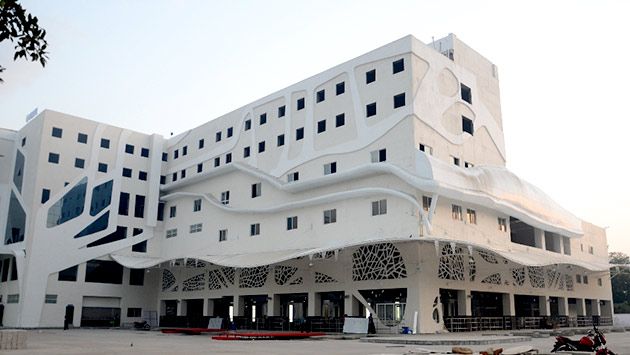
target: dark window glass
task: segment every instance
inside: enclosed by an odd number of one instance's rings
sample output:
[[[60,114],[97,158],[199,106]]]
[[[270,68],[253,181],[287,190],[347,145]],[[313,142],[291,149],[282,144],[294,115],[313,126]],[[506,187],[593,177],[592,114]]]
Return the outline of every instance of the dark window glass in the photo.
[[[123,266],[114,261],[102,260],[91,260],[86,263],[86,269],[85,282],[98,283],[122,284],[123,272]]]
[[[132,285],[143,286],[144,282],[145,270],[143,269],[130,269],[130,275],[129,284]],[[135,309],[140,310],[140,307]],[[140,315],[134,315],[137,317]],[[128,309],[131,310],[132,308]]]
[[[200,139],[198,142],[198,149],[203,149],[205,144],[205,143],[204,139]]]
[[[397,108],[405,106],[405,93],[400,93],[402,94],[395,95],[393,98],[393,103],[394,109]]]
[[[174,152],[174,159],[178,159],[179,155],[179,151],[176,149]]]
[[[147,172],[143,171],[139,171],[139,177],[138,175],[139,180],[144,181],[148,180],[147,179]]]
[[[316,93],[316,101],[317,103],[321,102],[325,100],[325,90],[321,90]]]
[[[60,155],[57,153],[49,153],[48,160],[49,163],[58,164],[59,162]]]
[[[258,152],[261,153],[265,151],[265,141],[263,141],[258,143]]]
[[[102,148],[109,149],[110,147],[110,140],[108,139],[102,138],[100,143],[100,147]]]
[[[53,127],[52,130],[52,135],[53,137],[62,138],[62,130],[61,128]]]
[[[367,72],[366,73],[366,84],[368,84],[374,82],[376,79],[376,70],[374,69]]]
[[[182,147],[182,156],[186,156],[187,154],[187,146],[183,146],[185,147]]]
[[[168,158],[168,153],[164,153],[166,152],[162,153],[162,161],[167,162]]]
[[[325,132],[326,130],[326,121],[324,120],[322,120],[317,123],[317,132],[320,133]]]
[[[197,163],[197,173],[201,173],[203,170],[203,163],[199,163],[198,165]]]
[[[251,185],[251,197],[253,198],[257,197],[261,195],[261,183],[256,183]]]
[[[164,219],[164,211],[165,205],[163,202],[159,202],[158,204],[157,219],[159,221],[163,221]]]
[[[109,217],[109,211],[91,223],[73,237],[75,238],[79,238],[99,232],[103,231],[108,227]]]
[[[98,171],[103,173],[107,173],[108,168],[107,164],[103,163],[99,163],[98,166]]]
[[[111,243],[116,241],[121,240],[126,238],[127,231],[127,227],[117,226],[117,230],[112,233],[93,242],[88,244],[87,248],[95,247],[101,245]]]
[[[345,125],[345,114],[343,113],[336,116],[336,127],[340,127]]]
[[[41,198],[41,202],[42,204],[48,201],[50,197],[50,190],[48,189],[43,189],[42,192]]]
[[[15,161],[13,180],[19,192],[21,193],[24,174],[24,167],[25,159],[23,154],[18,150],[16,150],[16,163]]]
[[[279,147],[284,145],[285,143],[285,138],[284,134],[282,134],[277,136],[277,146]]]
[[[141,156],[144,157],[149,157],[149,149],[147,148],[141,148]]]
[[[8,279],[10,264],[10,259],[8,258],[6,259],[4,259],[2,263],[2,276],[1,280],[2,282],[6,282]]]
[[[125,148],[125,152],[129,154],[134,154],[134,149],[136,148],[132,145],[128,144],[126,144]]]
[[[225,159],[225,163],[227,164],[231,163],[232,159],[232,155],[233,154],[229,153],[227,155],[226,153]]]
[[[301,110],[304,109],[305,105],[305,99],[303,98],[301,98],[297,100],[297,110]]]
[[[13,257],[11,259],[11,268],[10,281],[14,281],[18,279],[17,267],[16,263],[16,259],[17,258]]]
[[[344,93],[345,93],[345,82],[341,82],[336,84],[336,95],[340,95]]]
[[[85,177],[74,186],[58,201],[48,210],[47,223],[47,227],[51,227],[62,224],[77,217],[83,213],[85,201],[87,183],[87,179]]]
[[[366,105],[366,117],[370,117],[376,115],[376,102]]]
[[[178,178],[176,171],[175,173],[172,173],[172,182],[176,182]]]
[[[467,86],[463,84],[459,84],[461,85],[461,96],[462,100],[467,102],[470,104],[472,104],[472,94],[471,89]]]
[[[249,151],[251,150],[249,146],[248,147],[244,147],[244,149],[243,154],[244,158],[249,157],[251,152]]]
[[[297,129],[296,130],[296,141],[304,138],[304,128],[302,127]]]
[[[21,143],[21,145],[23,148],[26,144],[27,138],[25,137],[23,137]]]
[[[125,192],[121,192],[120,195],[119,203],[118,214],[121,215],[127,216],[129,213],[129,206],[130,194]]]
[[[464,116],[462,116],[462,128],[463,132],[466,132],[472,135],[474,134],[474,124],[472,120]]]
[[[222,138],[222,131],[221,133],[220,131],[215,133],[215,140],[216,142],[220,142]]]
[[[93,188],[90,206],[90,215],[95,216],[99,213],[105,208],[110,205],[111,201],[111,197],[113,185],[113,179],[106,182],[96,186]]]
[[[397,60],[392,63],[393,73],[394,74],[404,71],[404,59],[400,59],[398,60]]]
[[[58,281],[76,281],[77,279],[78,270],[78,266],[76,265],[60,271],[59,270],[58,277]]]
[[[26,214],[15,194],[12,190],[11,193],[11,197],[9,203],[9,208],[7,221],[6,223],[5,244],[10,244],[20,242],[24,240],[24,236],[26,223]]]
[[[180,175],[183,180],[186,176],[186,170],[184,169],[180,171]]]
[[[230,128],[227,128],[226,134],[228,138],[233,136],[233,127],[228,127]]]
[[[131,178],[132,176],[132,169],[128,168],[123,168],[122,172],[122,176],[125,177]]]
[[[77,168],[79,168],[83,169],[85,165],[85,160],[80,158],[75,158],[75,162],[74,166]]]
[[[383,149],[379,150],[379,162],[382,162],[386,161],[386,149]]]
[[[264,125],[267,121],[267,117],[266,113],[264,113],[260,115],[259,119],[259,123],[260,125]]]
[[[278,107],[278,117],[281,118],[279,117],[284,117],[286,112],[286,106],[283,105],[283,106]]]
[[[79,143],[83,143],[86,144],[87,142],[88,137],[87,134],[79,133],[78,134],[77,140]]]
[[[142,308],[133,308],[131,307],[127,309],[127,317],[132,318],[138,318],[142,316]],[[130,283],[131,285],[131,280]],[[132,270],[134,270],[133,268]]]
[[[216,167],[220,166],[220,159],[221,158],[217,157],[214,160],[214,167]]]
[[[244,130],[246,131],[251,129],[251,119],[250,121],[249,119],[245,121]]]

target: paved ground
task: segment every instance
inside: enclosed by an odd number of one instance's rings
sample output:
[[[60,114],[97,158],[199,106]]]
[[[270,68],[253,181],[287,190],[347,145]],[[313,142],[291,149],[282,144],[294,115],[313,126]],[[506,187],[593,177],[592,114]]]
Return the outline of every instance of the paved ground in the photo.
[[[147,332],[131,330],[112,330],[76,329],[67,331],[59,330],[31,330],[28,334],[27,349],[8,351],[7,354],[148,354],[351,354],[410,354],[421,346],[415,345],[379,344],[362,342],[358,340],[336,340],[332,339],[276,341],[212,341],[208,335],[190,336],[175,334],[163,334],[156,331]],[[610,348],[618,354],[630,354],[630,333],[606,333]],[[541,350],[549,351],[553,344],[553,336],[543,338],[534,338],[527,342],[503,344],[505,348],[520,345],[531,345]],[[442,346],[421,345],[422,348],[438,351],[450,350],[452,345]],[[488,345],[472,345],[471,347],[476,353],[488,347]],[[443,338],[452,339],[463,338],[461,334],[446,334]],[[466,338],[476,336],[480,338],[487,336],[480,333],[467,333]],[[498,347],[502,345],[492,345]]]

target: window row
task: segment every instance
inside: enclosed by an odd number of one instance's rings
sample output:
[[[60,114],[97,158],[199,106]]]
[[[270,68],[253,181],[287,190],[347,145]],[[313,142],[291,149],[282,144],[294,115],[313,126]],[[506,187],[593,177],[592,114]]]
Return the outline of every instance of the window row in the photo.
[[[405,70],[404,58],[402,58],[393,62],[392,63],[392,74],[396,74],[401,72]],[[377,78],[376,73],[377,75],[376,69],[371,69],[365,73],[365,78],[366,84],[369,84],[375,82]]]
[[[48,162],[52,164],[59,164],[60,162],[60,155],[59,153],[49,152],[48,157]],[[83,169],[85,166],[85,160],[80,158],[75,158],[74,166]],[[104,163],[98,163],[98,167],[97,168],[98,172],[107,173],[108,169],[108,164]]]
[[[123,177],[132,178],[133,173],[131,168],[123,168],[122,173],[122,175]],[[147,179],[148,175],[146,171],[140,171],[142,170],[138,171],[138,179],[142,181],[147,181]]]
[[[101,260],[90,260],[86,262],[86,267],[85,282],[96,283],[122,284],[123,278],[123,266],[113,261]],[[76,282],[78,277],[78,265],[76,265],[60,271],[58,272],[58,281],[65,281]],[[129,269],[129,285],[136,286],[143,286],[144,284],[145,269]]]

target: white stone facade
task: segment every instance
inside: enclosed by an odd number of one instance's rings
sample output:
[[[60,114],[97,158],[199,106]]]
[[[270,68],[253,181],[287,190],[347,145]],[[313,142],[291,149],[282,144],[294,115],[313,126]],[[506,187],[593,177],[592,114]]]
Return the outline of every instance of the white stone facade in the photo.
[[[541,191],[506,170],[497,67],[451,35],[427,46],[409,35],[169,139],[135,132],[48,110],[39,114],[18,131],[0,130],[0,230],[5,232],[0,289],[4,326],[31,327],[62,326],[67,304],[76,308],[70,321],[74,326],[93,324],[110,311],[115,322],[125,324],[153,314],[160,316],[226,316],[228,304],[230,316],[307,318],[312,317],[366,316],[366,309],[376,315],[379,330],[408,326],[421,333],[450,327],[457,316],[561,316],[571,318],[596,315],[612,318],[605,230],[575,218]],[[500,299],[500,309],[489,311],[486,302],[493,297]],[[533,300],[537,305],[524,311],[519,305]],[[373,290],[390,290],[378,297]]]

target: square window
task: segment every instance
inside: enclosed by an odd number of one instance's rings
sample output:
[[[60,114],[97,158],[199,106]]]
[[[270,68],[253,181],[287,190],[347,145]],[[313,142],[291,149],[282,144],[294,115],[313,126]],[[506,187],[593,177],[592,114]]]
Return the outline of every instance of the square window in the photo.
[[[250,236],[256,236],[260,234],[260,223],[250,224]]]
[[[199,163],[198,165],[197,163],[197,173],[201,173],[203,170],[203,163]]]
[[[388,200],[384,199],[383,200],[373,201],[372,204],[372,216],[383,215],[387,213],[387,201]]]
[[[460,92],[461,94],[461,98],[462,100],[467,102],[470,104],[472,104],[472,96],[471,89],[467,86],[463,84],[460,84],[461,88]]]
[[[85,164],[85,160],[80,158],[75,158],[75,162],[74,166],[77,168],[79,168],[83,169]]]
[[[336,223],[336,209],[332,209],[328,210],[325,210],[323,213],[324,220],[324,224],[327,224]]]
[[[263,141],[258,143],[258,153],[261,153],[265,151],[265,141]]]
[[[215,140],[216,142],[220,142],[222,138],[222,131],[221,133],[220,131],[215,133]]]
[[[341,82],[336,84],[336,95],[340,95],[344,93],[345,93],[345,82]]]
[[[296,130],[296,141],[304,138],[304,128],[302,127],[297,129]]]
[[[125,177],[131,178],[132,176],[132,169],[128,168],[123,168],[122,172],[122,176]]]
[[[147,172],[143,171],[139,171],[139,175],[138,176],[139,180],[143,181],[147,181]]]
[[[394,74],[404,71],[404,58],[395,61],[392,63],[393,73]]]
[[[169,213],[169,217],[171,218],[175,218],[176,216],[176,206],[170,206]]]
[[[58,164],[59,163],[60,155],[57,153],[49,153],[48,160],[49,164],[50,163]]]
[[[181,179],[184,179],[186,176],[186,169],[184,169],[180,171],[180,175]]]
[[[317,123],[317,132],[320,133],[325,132],[326,130],[326,120],[322,120]]]
[[[53,127],[52,128],[52,136],[58,138],[62,138],[62,134],[63,130],[61,128]]]
[[[100,147],[102,148],[109,149],[110,147],[110,140],[108,139],[102,138],[100,142]]]
[[[187,154],[187,146],[183,146],[185,147],[182,147],[182,156],[186,156]]]
[[[82,133],[78,133],[77,142],[85,144],[87,144],[88,137],[87,134]]]
[[[336,115],[336,127],[340,127],[345,125],[345,114],[343,113]]]
[[[251,129],[251,121],[249,118],[247,121],[246,119],[244,126],[244,130],[247,131]]]
[[[126,144],[125,148],[125,152],[129,154],[134,154],[134,146],[129,144]]]
[[[166,152],[162,153],[162,160],[163,162],[167,162],[168,158],[168,153],[164,153]]]
[[[179,157],[179,151],[177,148],[174,152],[174,159],[178,159]]]
[[[278,118],[283,117],[285,116],[286,110],[286,106],[283,105],[283,106],[278,107]]]
[[[373,151],[369,154],[371,154],[371,162],[373,163],[382,162],[386,161],[387,156],[386,149],[382,149],[374,151]]]
[[[198,144],[198,149],[203,149],[205,145],[205,140],[203,139],[199,139]]]
[[[149,155],[149,149],[147,148],[141,148],[141,156],[143,157],[147,157],[148,159]]]
[[[294,230],[298,228],[298,218],[297,216],[287,217],[287,230]]]
[[[366,84],[368,84],[374,82],[376,79],[376,70],[374,69],[367,72],[366,73]]]
[[[366,105],[366,117],[370,117],[376,115],[377,110],[376,109],[376,102]]]
[[[224,230],[219,230],[219,241],[222,242],[227,240],[227,229],[222,229]]]
[[[221,202],[224,206],[225,205],[229,204],[230,194],[230,190],[221,192]]]
[[[200,199],[195,199],[193,205],[193,212],[196,212],[201,211],[202,200]]]
[[[316,101],[317,103],[321,102],[325,100],[325,90],[321,90],[316,93]]]
[[[104,163],[99,163],[98,166],[98,171],[103,173],[107,173],[108,167],[108,165]]]
[[[261,196],[261,183],[256,183],[251,185],[251,197],[254,198]]]
[[[401,94],[396,95],[393,97],[393,101],[394,109],[397,108],[405,106],[405,93],[401,93]]]
[[[287,181],[290,182],[298,181],[299,179],[299,172],[294,172],[287,175]]]
[[[244,147],[243,154],[244,158],[245,158],[249,157],[251,152],[250,153],[251,149],[248,145],[248,147]]]
[[[48,189],[42,189],[41,202],[42,204],[47,202],[49,200],[50,196],[50,190]]]
[[[226,135],[228,138],[233,136],[233,127],[229,127],[228,129],[227,127]]]
[[[214,160],[214,167],[219,167],[220,165],[220,158],[218,157],[217,156]]]
[[[474,124],[472,120],[464,116],[462,116],[462,131],[465,132],[466,132],[472,135],[474,134]]]
[[[305,99],[303,98],[301,98],[297,100],[297,109],[298,111],[304,109],[305,105]]]
[[[259,120],[259,125],[263,125],[266,124],[267,120],[267,116],[266,113],[264,113],[260,115]]]
[[[337,169],[337,167],[336,162],[330,162],[332,163],[325,164],[324,167],[324,175],[327,175],[336,173]]]
[[[284,145],[285,143],[285,138],[284,134],[282,134],[277,136],[277,146],[279,147]]]
[[[232,155],[231,153],[227,153],[225,157],[225,163],[227,164],[231,163],[232,159]]]

